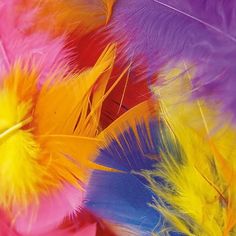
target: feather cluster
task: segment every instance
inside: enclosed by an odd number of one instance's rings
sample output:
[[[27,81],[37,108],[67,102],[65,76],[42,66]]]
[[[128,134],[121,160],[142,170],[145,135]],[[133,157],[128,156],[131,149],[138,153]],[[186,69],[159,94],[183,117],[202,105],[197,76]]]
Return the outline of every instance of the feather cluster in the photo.
[[[236,129],[236,78],[235,60],[236,56],[236,4],[234,0],[194,0],[155,0],[0,0],[0,196],[0,236],[165,236],[236,236],[236,153],[235,149]]]

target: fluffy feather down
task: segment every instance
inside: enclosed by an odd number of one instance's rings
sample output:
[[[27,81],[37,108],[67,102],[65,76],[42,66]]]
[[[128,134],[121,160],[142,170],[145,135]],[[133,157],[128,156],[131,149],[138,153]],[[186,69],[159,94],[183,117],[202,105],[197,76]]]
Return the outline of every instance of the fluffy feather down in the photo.
[[[172,229],[186,235],[198,236],[203,235],[228,236],[235,235],[236,229],[236,218],[235,211],[236,207],[235,196],[235,181],[232,179],[235,174],[235,155],[231,148],[232,138],[236,134],[235,130],[226,123],[220,127],[218,117],[213,110],[210,109],[205,102],[200,100],[190,103],[184,93],[191,89],[191,82],[189,76],[182,76],[180,80],[171,78],[177,74],[172,71],[167,77],[172,81],[168,85],[158,89],[158,93],[161,103],[161,117],[164,121],[165,125],[162,130],[161,160],[156,166],[156,170],[152,172],[145,172],[151,187],[156,194],[157,198],[154,208],[159,212],[161,212],[172,225]]]
[[[42,79],[54,69],[66,64],[65,58],[67,54],[63,49],[64,39],[62,36],[52,39],[49,34],[41,31],[35,31],[29,32],[29,30],[32,26],[37,10],[34,8],[27,8],[22,6],[22,1],[14,0],[1,1],[0,8],[0,62],[1,76],[5,70],[7,73],[18,60],[27,65],[36,66],[40,73]]]
[[[0,138],[2,143],[0,149],[1,157],[1,205],[16,216],[16,224],[23,224],[25,220],[33,223],[28,226],[41,230],[41,218],[40,208],[46,207],[42,199],[52,196],[58,190],[66,191],[64,184],[72,185],[77,188],[79,198],[89,177],[90,168],[109,170],[93,163],[93,155],[100,140],[96,137],[100,130],[100,121],[101,105],[116,84],[120,81],[123,75],[121,75],[109,90],[105,90],[108,81],[112,70],[115,58],[115,45],[109,45],[93,67],[79,74],[58,77],[58,73],[54,76],[49,77],[39,90],[37,87],[38,77],[36,72],[17,64],[12,68],[10,74],[3,80],[0,88],[1,94],[0,98],[1,110],[0,128],[1,132]],[[66,206],[60,214],[52,218],[49,223],[60,222],[70,210],[74,212],[73,194],[64,200],[59,197]],[[48,200],[48,209],[50,209],[50,200]],[[82,201],[76,201],[79,205]]]

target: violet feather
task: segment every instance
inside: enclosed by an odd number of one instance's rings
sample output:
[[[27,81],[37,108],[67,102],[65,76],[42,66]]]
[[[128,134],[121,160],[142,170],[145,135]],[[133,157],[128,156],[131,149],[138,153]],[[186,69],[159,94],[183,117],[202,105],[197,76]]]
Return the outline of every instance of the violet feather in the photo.
[[[196,73],[193,82],[194,97],[203,97],[207,98],[212,102],[221,104],[223,110],[231,113],[235,121],[236,118],[236,109],[234,104],[236,103],[236,68],[235,64],[236,54],[236,2],[233,0],[200,0],[196,1],[188,0],[184,0],[180,1],[176,0],[119,0],[115,6],[111,30],[111,35],[122,43],[125,55],[127,59],[136,58],[139,62],[147,64],[147,72],[150,74],[155,72],[170,62],[176,63],[185,61],[196,67]]]

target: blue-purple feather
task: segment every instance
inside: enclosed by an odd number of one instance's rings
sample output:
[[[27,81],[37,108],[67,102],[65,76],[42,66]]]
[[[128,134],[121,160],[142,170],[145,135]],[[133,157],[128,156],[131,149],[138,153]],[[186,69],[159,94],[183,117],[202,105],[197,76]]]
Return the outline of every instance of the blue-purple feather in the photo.
[[[116,223],[126,225],[139,230],[140,235],[146,236],[154,232],[160,233],[164,229],[169,227],[168,223],[161,214],[149,205],[153,202],[155,195],[148,186],[148,182],[142,175],[143,171],[149,171],[154,169],[159,161],[160,152],[163,151],[160,129],[163,125],[155,119],[151,119],[148,124],[143,122],[137,123],[135,128],[129,127],[121,132],[117,137],[111,136],[110,141],[106,147],[101,149],[96,162],[103,165],[122,171],[121,173],[114,173],[98,171],[93,172],[91,180],[93,184],[89,185],[88,190],[86,205],[90,210],[99,216],[112,221]],[[173,231],[168,234],[174,236],[182,235]],[[174,146],[167,142],[166,145]]]
[[[220,103],[223,110],[231,113],[232,117],[236,120],[236,110],[235,106],[236,100],[236,68],[235,64],[236,54],[236,1],[232,0],[199,0],[195,1],[189,0],[144,0],[119,0],[114,8],[114,13],[110,32],[112,36],[122,43],[123,47],[123,52],[128,60],[134,58],[140,63],[146,63],[147,67],[147,73],[150,75],[156,72],[168,63],[172,62],[176,63],[184,61],[188,62],[196,67],[196,74],[193,83],[193,97],[203,97],[208,98],[210,102]]]
[[[121,224],[128,225],[137,229],[141,232],[151,232],[162,218],[155,210],[148,206],[154,195],[151,190],[146,186],[147,182],[141,175],[135,174],[143,170],[147,170],[152,169],[158,158],[159,153],[157,143],[158,137],[158,125],[157,121],[151,121],[148,127],[143,123],[137,124],[136,129],[138,135],[135,135],[135,131],[130,127],[116,137],[110,137],[110,141],[107,147],[101,149],[96,162],[100,164],[114,168],[124,172],[120,173],[114,173],[98,171],[95,171],[90,181],[94,184],[89,185],[86,206],[98,215]],[[152,130],[149,136],[148,130]]]

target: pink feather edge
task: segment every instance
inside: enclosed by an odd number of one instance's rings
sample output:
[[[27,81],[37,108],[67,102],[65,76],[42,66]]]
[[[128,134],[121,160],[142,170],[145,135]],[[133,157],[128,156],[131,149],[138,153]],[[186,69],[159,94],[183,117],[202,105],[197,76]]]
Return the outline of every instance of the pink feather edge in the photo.
[[[84,197],[84,192],[80,191],[74,187],[67,185],[65,185],[63,189],[55,192],[47,196],[43,196],[40,200],[38,205],[33,205],[29,206],[25,212],[20,213],[15,222],[15,226],[17,231],[25,235],[35,236],[35,235],[50,231],[59,226],[63,221],[65,217],[69,216],[73,216],[73,214],[76,214],[76,210],[82,205]],[[17,215],[17,209],[16,212]]]
[[[65,59],[67,55],[66,51],[64,49],[64,37],[61,36],[53,39],[45,32],[31,32],[31,33],[27,31],[31,26],[35,14],[38,9],[24,10],[19,8],[19,0],[5,0],[0,3],[0,67],[1,71],[8,71],[15,62],[19,61],[25,63],[30,66],[35,66],[38,70],[40,74],[40,78],[44,79],[53,69],[58,69],[61,65],[65,65],[66,63]]]
[[[28,66],[34,66],[40,72],[40,81],[42,82],[49,73],[54,69],[61,69],[60,66],[66,64],[65,60],[67,53],[64,49],[64,38],[60,36],[54,39],[50,38],[49,34],[45,32],[34,32],[30,33],[26,31],[31,25],[37,9],[32,9],[25,11],[19,10],[19,0],[5,0],[0,2],[0,69],[1,73],[0,78],[2,78],[4,73],[7,73],[14,64],[19,61]],[[43,232],[49,231],[56,227],[62,222],[64,218],[72,214],[82,205],[83,197],[83,192],[71,186],[66,186],[61,190],[51,195],[42,197],[38,205],[32,205],[24,212],[18,215],[15,220],[14,225],[19,233],[32,236],[44,234]],[[1,215],[1,225],[0,229],[1,235],[9,235],[16,236],[17,234],[13,232],[12,228],[3,215]],[[92,226],[90,230],[94,230]],[[17,214],[17,209],[14,210]],[[54,235],[61,235],[52,233]]]

